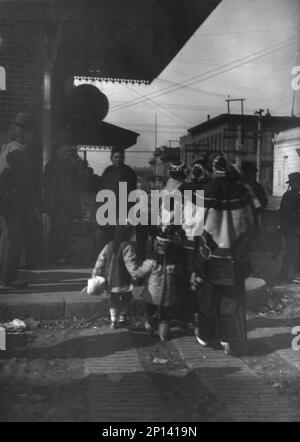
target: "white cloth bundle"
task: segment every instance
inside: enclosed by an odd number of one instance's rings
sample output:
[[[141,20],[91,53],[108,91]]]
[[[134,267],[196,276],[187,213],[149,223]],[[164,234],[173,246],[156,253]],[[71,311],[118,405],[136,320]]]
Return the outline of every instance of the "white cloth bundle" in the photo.
[[[106,281],[103,277],[97,276],[94,277],[89,279],[88,281],[87,290],[87,294],[90,295],[100,295],[105,291],[106,285]]]

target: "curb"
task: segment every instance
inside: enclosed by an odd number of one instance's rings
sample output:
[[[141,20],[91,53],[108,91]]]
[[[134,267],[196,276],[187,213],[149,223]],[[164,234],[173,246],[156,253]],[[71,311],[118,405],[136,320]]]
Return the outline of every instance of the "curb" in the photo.
[[[86,297],[76,295],[68,294],[70,295],[62,294],[61,298],[51,299],[51,297],[39,297],[37,294],[37,300],[33,299],[26,299],[26,295],[18,301],[14,300],[10,300],[2,302],[0,296],[0,320],[3,321],[13,320],[15,318],[24,319],[30,317],[39,320],[51,320],[74,317],[81,318],[90,317],[96,314],[105,317],[108,313],[108,300],[105,294],[99,297],[94,296]],[[247,309],[253,311],[257,311],[266,301],[269,295],[267,285],[264,281],[257,278],[250,278],[247,281]],[[141,289],[134,289],[134,299],[132,305],[132,311],[135,315],[144,313],[145,305],[141,297]]]

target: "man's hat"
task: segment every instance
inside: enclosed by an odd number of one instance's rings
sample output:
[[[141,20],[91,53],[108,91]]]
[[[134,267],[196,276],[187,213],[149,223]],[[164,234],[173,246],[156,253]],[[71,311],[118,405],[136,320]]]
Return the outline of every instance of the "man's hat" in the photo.
[[[170,168],[169,171],[173,173],[178,173],[185,172],[186,168],[186,166],[184,162],[174,162],[170,164]]]
[[[35,125],[35,122],[33,118],[25,113],[20,112],[18,113],[17,113],[14,119],[8,122],[11,124],[13,124],[21,127],[24,129],[33,129]]]
[[[287,180],[286,184],[290,184],[297,181],[300,181],[300,174],[299,172],[295,172],[288,175],[288,182]]]
[[[224,173],[226,172],[228,167],[226,159],[223,155],[220,154],[216,156],[213,161],[213,169],[215,173]]]
[[[197,160],[192,164],[192,168],[191,172],[193,176],[194,176],[196,180],[205,180],[209,177],[209,173],[207,165],[205,161],[200,159],[201,160]]]
[[[186,179],[187,175],[187,167],[185,163],[183,162],[174,162],[170,164],[169,171],[170,176],[176,179],[183,181]]]

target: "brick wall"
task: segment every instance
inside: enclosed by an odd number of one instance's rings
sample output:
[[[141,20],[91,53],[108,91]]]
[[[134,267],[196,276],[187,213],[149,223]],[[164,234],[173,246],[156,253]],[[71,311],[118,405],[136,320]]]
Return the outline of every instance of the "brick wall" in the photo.
[[[39,51],[39,7],[29,0],[0,0],[0,66],[4,67],[6,74],[6,91],[0,91],[0,125],[4,126],[8,120],[19,111],[25,111],[33,114],[37,117],[40,113],[41,93],[41,57]]]

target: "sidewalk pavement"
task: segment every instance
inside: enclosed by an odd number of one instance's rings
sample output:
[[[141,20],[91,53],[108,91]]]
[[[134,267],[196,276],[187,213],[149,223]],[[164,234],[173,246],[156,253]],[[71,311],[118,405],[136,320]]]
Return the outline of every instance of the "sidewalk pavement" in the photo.
[[[71,318],[75,317],[80,318],[89,317],[96,314],[106,316],[108,311],[108,300],[106,294],[99,296],[82,295],[81,291],[85,287],[90,274],[90,268],[74,268],[62,267],[60,268],[42,268],[37,270],[20,272],[20,278],[28,280],[30,284],[29,289],[16,291],[0,289],[0,320],[25,319],[30,317],[38,320],[45,319],[47,320],[65,318]],[[268,295],[266,283],[262,280],[257,278],[251,278],[247,280],[246,286],[248,297],[248,309],[257,310],[260,306],[264,304]],[[141,295],[143,288],[136,288],[134,291],[134,306],[140,309],[142,306],[142,299]]]
[[[72,268],[63,267],[59,268],[43,268],[32,271],[20,271],[20,279],[26,279],[30,284],[27,289],[17,291],[0,288],[0,320],[24,319],[30,317],[39,320],[50,320],[64,318],[71,318],[75,317],[79,318],[90,317],[97,314],[105,316],[108,311],[108,300],[106,294],[99,296],[91,296],[81,293],[82,289],[86,286],[91,270],[90,268]],[[135,304],[139,305],[142,301],[140,296],[142,288],[134,289],[134,294]]]

